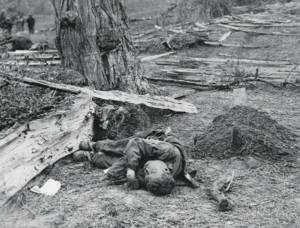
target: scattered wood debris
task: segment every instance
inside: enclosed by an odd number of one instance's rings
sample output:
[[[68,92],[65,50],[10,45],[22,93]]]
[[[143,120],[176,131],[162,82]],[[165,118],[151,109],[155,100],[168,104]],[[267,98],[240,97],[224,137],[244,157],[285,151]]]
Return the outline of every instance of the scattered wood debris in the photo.
[[[255,6],[263,10],[253,11],[256,12],[261,12],[256,14],[250,13],[246,13],[238,15],[228,15],[218,18],[212,19],[207,23],[192,22],[173,25],[163,27],[156,25],[154,29],[145,33],[133,35],[133,38],[135,45],[140,51],[145,51],[154,47],[161,48],[165,47],[166,49],[171,50],[182,49],[194,44],[204,44],[216,46],[231,47],[254,48],[261,48],[263,47],[252,46],[254,47],[241,44],[222,44],[234,31],[237,31],[259,35],[293,36],[298,37],[300,33],[267,32],[258,30],[256,30],[250,28],[271,27],[300,27],[300,23],[292,23],[292,21],[276,14],[265,12],[268,8],[261,6]],[[221,27],[226,30],[223,35],[216,39],[211,37],[210,33],[219,31],[218,27]],[[247,8],[246,12],[250,12],[248,8]]]
[[[219,58],[205,58],[177,57],[173,57],[161,60],[155,60],[156,64],[163,66],[159,71],[155,71],[147,77],[148,81],[154,84],[165,85],[173,85],[204,91],[216,89],[223,90],[233,89],[233,87],[241,83],[256,82],[260,82],[269,84],[274,87],[278,88],[292,83],[295,87],[299,87],[293,83],[300,79],[300,70],[293,64],[288,61],[268,61],[249,59]]]

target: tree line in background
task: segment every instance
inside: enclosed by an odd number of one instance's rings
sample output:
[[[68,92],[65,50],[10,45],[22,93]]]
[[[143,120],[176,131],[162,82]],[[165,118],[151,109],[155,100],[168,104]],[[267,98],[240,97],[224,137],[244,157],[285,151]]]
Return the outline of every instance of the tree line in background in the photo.
[[[50,15],[54,13],[53,8],[50,1],[48,0],[0,0],[0,7],[1,9],[6,11],[6,16],[9,17],[14,20],[17,16],[25,16],[29,14],[38,15]]]

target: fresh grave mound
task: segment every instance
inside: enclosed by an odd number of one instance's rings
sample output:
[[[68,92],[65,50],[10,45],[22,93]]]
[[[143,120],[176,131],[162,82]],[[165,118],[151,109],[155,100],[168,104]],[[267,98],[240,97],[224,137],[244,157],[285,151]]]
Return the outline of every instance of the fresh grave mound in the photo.
[[[275,158],[284,155],[293,154],[297,151],[294,145],[296,135],[289,130],[272,119],[265,112],[260,112],[253,108],[244,106],[235,106],[228,113],[216,117],[203,134],[195,136],[194,140],[195,146],[192,155],[194,158],[198,158],[208,156],[223,158],[231,157],[233,156],[256,155],[263,158]]]

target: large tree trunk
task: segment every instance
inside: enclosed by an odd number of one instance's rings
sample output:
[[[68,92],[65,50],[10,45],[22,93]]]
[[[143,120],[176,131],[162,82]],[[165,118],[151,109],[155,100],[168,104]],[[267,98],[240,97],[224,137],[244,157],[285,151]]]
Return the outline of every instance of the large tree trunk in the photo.
[[[116,89],[128,92],[141,94],[147,92],[148,82],[140,76],[141,69],[138,60],[133,54],[133,45],[127,23],[127,18],[122,0],[51,0],[55,10],[57,39],[56,40],[56,45],[59,51],[63,66],[74,69],[84,75],[89,85],[98,90],[105,90]]]

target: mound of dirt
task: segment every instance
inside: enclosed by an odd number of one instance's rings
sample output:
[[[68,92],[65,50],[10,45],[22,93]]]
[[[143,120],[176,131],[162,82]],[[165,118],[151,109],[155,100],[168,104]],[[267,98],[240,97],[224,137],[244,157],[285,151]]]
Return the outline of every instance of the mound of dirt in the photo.
[[[290,130],[279,124],[268,116],[267,113],[260,112],[253,108],[244,106],[236,106],[227,113],[216,117],[203,134],[194,136],[195,149],[191,152],[194,158],[209,156],[221,158],[226,158],[236,156],[256,155],[263,158],[275,158],[284,155],[293,154],[297,151],[294,145],[296,135],[291,132]]]

